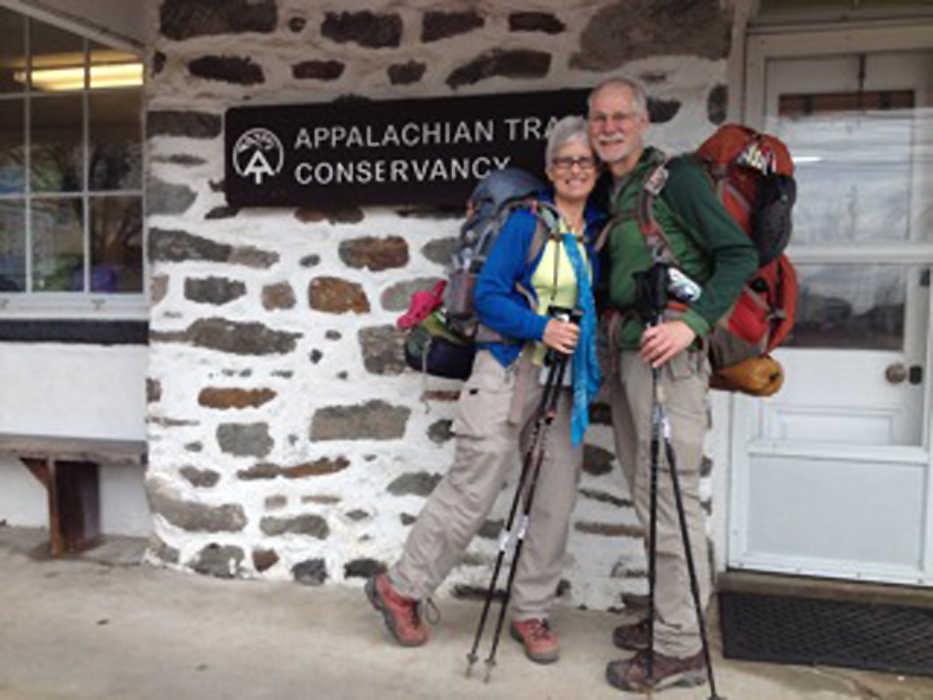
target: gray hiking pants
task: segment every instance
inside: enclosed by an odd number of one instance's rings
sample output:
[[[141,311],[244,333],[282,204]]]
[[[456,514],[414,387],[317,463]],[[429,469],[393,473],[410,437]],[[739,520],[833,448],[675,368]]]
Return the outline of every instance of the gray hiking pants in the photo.
[[[527,347],[517,362],[507,370],[488,351],[477,352],[472,374],[462,389],[453,428],[456,438],[454,463],[427,500],[409,534],[400,559],[388,571],[393,586],[402,594],[417,600],[431,595],[461,558],[468,544],[483,524],[508,478],[514,488],[518,478],[519,456],[517,449],[521,443],[522,456],[528,443],[543,390],[539,380],[540,369],[532,365]],[[582,447],[571,448],[570,411],[572,398],[569,389],[561,389],[557,414],[549,430],[545,456],[542,464],[512,593],[513,617],[517,620],[548,617],[561,575],[582,461]]]
[[[710,369],[704,354],[690,350],[679,353],[660,370],[660,382],[663,405],[671,426],[672,442],[684,505],[692,553],[698,577],[701,603],[706,606],[711,588],[705,520],[699,490],[703,442],[708,423],[707,395]],[[701,644],[670,473],[666,463],[662,436],[659,459],[656,579],[655,598],[656,611],[655,648],[661,654],[677,657],[691,656],[700,650]],[[616,361],[608,379],[616,453],[635,505],[637,515],[646,532],[645,547],[648,554],[647,534],[650,522],[650,449],[652,394],[652,371],[635,350],[622,350],[616,354]]]

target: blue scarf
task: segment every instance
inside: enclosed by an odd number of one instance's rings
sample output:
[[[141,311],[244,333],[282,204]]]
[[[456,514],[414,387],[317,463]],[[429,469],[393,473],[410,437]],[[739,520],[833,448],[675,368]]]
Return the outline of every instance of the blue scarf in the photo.
[[[574,352],[572,366],[573,376],[572,445],[576,446],[582,443],[585,431],[589,424],[589,405],[601,385],[601,375],[596,354],[596,314],[589,273],[578,248],[575,236],[570,233],[565,233],[563,243],[577,279],[577,304],[583,311],[578,342]]]

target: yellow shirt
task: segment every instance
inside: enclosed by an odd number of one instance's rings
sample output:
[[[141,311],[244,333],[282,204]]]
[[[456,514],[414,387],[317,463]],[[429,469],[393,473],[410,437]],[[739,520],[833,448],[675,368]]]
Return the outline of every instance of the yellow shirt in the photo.
[[[550,305],[571,309],[575,307],[577,300],[577,282],[575,273],[562,241],[549,238],[545,245],[538,265],[531,277],[531,283],[535,290],[538,301],[537,314],[546,315]],[[536,365],[541,366],[547,349],[543,343],[537,342],[532,360]],[[561,218],[558,223],[557,233],[563,236],[569,229],[565,221]],[[578,248],[585,263],[589,269],[589,263],[585,247],[579,242]]]

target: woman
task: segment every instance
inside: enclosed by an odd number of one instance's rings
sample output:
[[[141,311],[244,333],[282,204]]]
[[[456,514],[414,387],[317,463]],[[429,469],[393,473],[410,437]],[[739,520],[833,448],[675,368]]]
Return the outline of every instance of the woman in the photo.
[[[387,572],[368,580],[365,591],[397,641],[406,647],[425,644],[429,633],[420,616],[419,601],[426,600],[460,560],[467,545],[485,521],[513,464],[516,442],[524,451],[542,394],[541,368],[546,348],[573,355],[571,389],[561,389],[557,415],[552,424],[513,589],[514,610],[511,631],[533,661],[547,663],[557,660],[560,646],[547,621],[558,587],[582,460],[582,439],[588,420],[588,405],[599,386],[599,370],[595,358],[592,247],[601,217],[585,205],[597,177],[596,161],[589,145],[586,122],[581,117],[565,117],[554,126],[546,148],[546,173],[553,187],[538,197],[559,213],[554,236],[544,236],[539,219],[528,209],[516,209],[508,218],[477,281],[473,302],[482,323],[508,341],[479,344],[471,375],[461,391],[453,428],[456,438],[455,463],[430,496],[412,528],[400,559]],[[547,316],[551,305],[585,311],[579,326]]]

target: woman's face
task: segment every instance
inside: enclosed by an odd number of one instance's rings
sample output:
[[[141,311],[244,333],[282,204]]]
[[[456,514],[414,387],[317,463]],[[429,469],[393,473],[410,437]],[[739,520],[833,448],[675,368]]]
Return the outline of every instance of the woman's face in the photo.
[[[586,138],[572,140],[563,144],[557,151],[546,169],[547,176],[553,184],[557,199],[576,201],[585,200],[593,189],[597,178],[597,168],[593,152]]]

